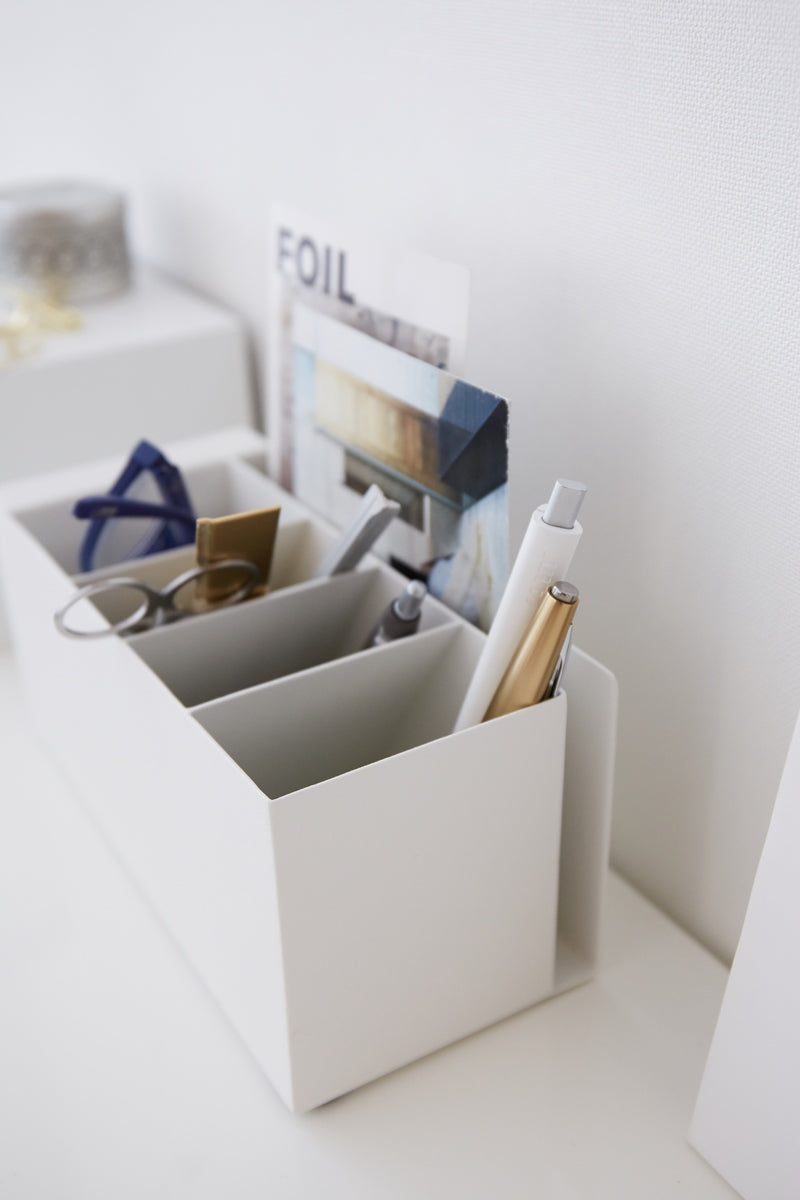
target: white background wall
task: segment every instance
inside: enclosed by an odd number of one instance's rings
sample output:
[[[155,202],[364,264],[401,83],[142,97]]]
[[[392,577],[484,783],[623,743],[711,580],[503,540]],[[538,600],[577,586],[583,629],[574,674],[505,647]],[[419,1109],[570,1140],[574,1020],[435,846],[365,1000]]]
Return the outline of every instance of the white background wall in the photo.
[[[585,537],[572,573],[583,594],[579,642],[618,672],[622,694],[614,857],[621,870],[723,956],[735,946],[800,695],[799,438],[798,148],[800,135],[800,6],[789,0],[461,0],[225,0],[145,0],[125,5],[104,0],[33,0],[5,7],[0,38],[1,182],[69,175],[116,182],[130,194],[132,239],[138,253],[245,313],[257,339],[265,321],[268,205],[275,199],[367,226],[391,238],[468,265],[472,276],[472,311],[467,376],[513,400],[512,541],[519,543],[531,508],[544,499],[557,473],[586,479]]]

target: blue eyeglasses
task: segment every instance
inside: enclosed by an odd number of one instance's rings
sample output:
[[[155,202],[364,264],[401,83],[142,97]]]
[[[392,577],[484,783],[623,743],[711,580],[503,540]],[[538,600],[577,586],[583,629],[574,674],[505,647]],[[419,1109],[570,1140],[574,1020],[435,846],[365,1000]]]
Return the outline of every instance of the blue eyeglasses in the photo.
[[[77,501],[72,509],[74,517],[90,521],[80,549],[80,568],[84,573],[103,566],[138,558],[193,543],[195,538],[196,515],[179,469],[153,444],[142,439],[134,449],[122,472],[106,494],[85,497]]]

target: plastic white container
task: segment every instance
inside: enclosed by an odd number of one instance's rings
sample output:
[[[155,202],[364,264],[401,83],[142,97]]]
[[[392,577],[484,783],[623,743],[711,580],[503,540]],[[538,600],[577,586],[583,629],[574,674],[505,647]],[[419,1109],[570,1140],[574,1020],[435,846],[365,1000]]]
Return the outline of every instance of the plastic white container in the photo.
[[[73,594],[80,526],[68,516],[69,501],[109,478],[109,462],[8,487],[0,498],[0,548],[13,638],[33,716],[95,819],[285,1101],[293,1110],[307,1110],[592,975],[608,849],[616,715],[616,684],[610,672],[576,649],[571,656],[567,695],[456,734],[450,733],[485,636],[428,596],[418,634],[365,652],[356,649],[403,579],[374,557],[349,577],[310,581],[312,566],[336,534],[244,460],[264,444],[249,430],[164,448],[183,468],[199,514],[210,515],[279,502],[283,507],[270,595],[127,639],[72,640],[56,632],[52,614]],[[164,581],[186,564],[184,550],[143,562],[144,577]]]

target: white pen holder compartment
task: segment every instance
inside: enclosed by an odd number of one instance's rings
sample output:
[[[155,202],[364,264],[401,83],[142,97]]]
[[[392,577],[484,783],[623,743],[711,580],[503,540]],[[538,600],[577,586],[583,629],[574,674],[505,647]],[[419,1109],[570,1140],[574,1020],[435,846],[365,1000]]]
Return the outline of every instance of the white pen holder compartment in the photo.
[[[559,852],[567,698],[448,737],[464,685],[459,630],[450,627],[344,661],[201,707],[194,715],[266,795],[278,904],[289,1067],[286,1085],[293,1106],[305,1110],[527,1006],[554,991]]]
[[[286,589],[294,589],[303,584],[316,585],[309,580],[319,556],[327,548],[328,540],[310,520],[288,520],[278,528],[271,567],[268,593],[270,597]],[[79,587],[123,576],[146,584],[156,589],[164,588],[182,573],[197,565],[194,544],[74,575],[73,582]],[[124,589],[95,592],[74,610],[72,622],[82,628],[101,628],[103,623],[92,619],[86,614],[89,607],[96,609],[109,625],[120,622],[131,613],[132,595]],[[228,609],[224,607],[192,618],[191,626],[208,616],[216,618],[229,611],[240,611],[244,606],[238,605]],[[159,633],[181,629],[185,638],[188,622],[159,628]],[[186,645],[187,653],[192,651],[192,644],[182,642],[179,634],[178,646]],[[341,612],[342,603],[333,599],[334,612]],[[264,597],[248,600],[250,606],[263,602]],[[254,642],[252,649],[258,649],[258,643]],[[136,634],[137,640],[145,635]],[[329,581],[317,581],[323,585]]]
[[[192,709],[195,717],[266,795],[276,798],[404,752],[449,734],[469,677],[469,665],[475,656],[468,644],[470,631],[452,624],[420,633],[404,642],[396,642],[209,702]]]
[[[166,450],[184,468],[197,506],[212,515],[279,502],[282,506],[272,588],[268,595],[132,637],[66,638],[57,631],[52,615],[74,595],[79,529],[67,510],[74,496],[102,491],[110,479],[108,463],[8,486],[0,498],[0,558],[16,655],[32,716],[92,816],[287,1105],[306,1110],[592,975],[609,838],[617,689],[611,673],[576,648],[571,655],[565,696],[456,734],[449,733],[484,641],[481,633],[427,597],[420,633],[387,645],[361,651],[361,640],[403,583],[399,576],[375,558],[343,580],[313,581],[313,567],[335,534],[241,458],[252,452],[253,434],[195,461],[190,443]],[[140,567],[171,579],[181,551]]]
[[[130,645],[185,705],[194,705],[359,652],[382,613],[403,587],[403,578],[386,569],[372,568],[284,588],[261,597],[133,636]],[[424,604],[420,624],[421,632],[453,620],[445,608],[429,597]]]

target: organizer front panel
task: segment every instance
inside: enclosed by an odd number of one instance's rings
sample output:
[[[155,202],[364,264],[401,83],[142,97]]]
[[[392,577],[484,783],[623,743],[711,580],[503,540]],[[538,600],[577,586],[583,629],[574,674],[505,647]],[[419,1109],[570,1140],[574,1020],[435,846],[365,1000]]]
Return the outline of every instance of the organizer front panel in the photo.
[[[411,749],[280,798],[270,805],[282,930],[295,1107],[308,1109],[540,1000],[553,992],[566,697],[551,703]]]

